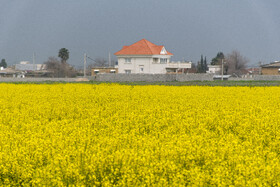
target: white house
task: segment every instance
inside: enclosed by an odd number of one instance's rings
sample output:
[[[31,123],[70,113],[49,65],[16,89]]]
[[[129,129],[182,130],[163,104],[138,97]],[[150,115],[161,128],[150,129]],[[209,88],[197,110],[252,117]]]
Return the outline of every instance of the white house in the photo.
[[[208,69],[207,73],[218,74],[222,73],[221,72],[221,65],[208,65]]]
[[[118,59],[118,73],[134,73],[157,74],[164,74],[170,72],[176,72],[180,69],[186,69],[191,68],[191,62],[183,63],[178,63],[180,62],[175,63],[170,61],[170,59],[173,54],[167,51],[164,46],[159,46],[152,43],[145,39],[143,39],[129,46],[125,46],[119,51],[115,53]]]

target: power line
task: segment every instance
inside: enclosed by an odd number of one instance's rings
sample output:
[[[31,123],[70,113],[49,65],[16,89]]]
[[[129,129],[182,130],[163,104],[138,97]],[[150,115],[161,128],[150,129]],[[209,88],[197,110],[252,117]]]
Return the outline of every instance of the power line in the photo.
[[[95,62],[95,60],[88,56],[87,57],[87,58]]]

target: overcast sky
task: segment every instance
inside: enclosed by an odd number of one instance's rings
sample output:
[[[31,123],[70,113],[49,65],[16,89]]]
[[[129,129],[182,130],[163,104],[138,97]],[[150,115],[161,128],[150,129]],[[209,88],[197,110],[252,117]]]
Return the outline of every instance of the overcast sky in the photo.
[[[221,50],[225,55],[236,49],[250,60],[250,64],[257,65],[259,61],[266,63],[273,61],[280,60],[280,0],[274,0],[169,0],[41,0],[0,0],[0,59],[5,58],[9,65],[15,64],[21,61],[32,61],[33,52],[36,52],[36,63],[43,63],[51,56],[57,56],[59,49],[65,47],[70,51],[69,63],[77,67],[83,65],[83,54],[87,53],[91,58],[108,58],[108,52],[115,59],[114,53],[121,49],[123,45],[130,45],[144,38],[158,45],[164,45],[166,49],[174,54],[173,60],[186,60],[197,62],[201,55],[207,56],[208,62]]]

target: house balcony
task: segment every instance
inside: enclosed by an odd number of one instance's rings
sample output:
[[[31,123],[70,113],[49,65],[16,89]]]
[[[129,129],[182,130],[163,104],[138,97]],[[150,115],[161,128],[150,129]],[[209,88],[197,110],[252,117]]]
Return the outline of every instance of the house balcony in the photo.
[[[190,62],[169,62],[171,63],[167,63],[167,65],[165,69],[166,69],[166,72],[170,74],[175,73],[185,73],[189,71],[187,70],[192,68],[191,67],[192,63]]]

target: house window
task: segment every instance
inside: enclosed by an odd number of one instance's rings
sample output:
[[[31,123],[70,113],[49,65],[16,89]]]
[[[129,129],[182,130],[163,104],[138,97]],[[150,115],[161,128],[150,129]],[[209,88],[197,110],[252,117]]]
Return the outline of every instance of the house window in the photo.
[[[139,72],[142,73],[144,72],[144,67],[145,66],[141,65],[139,67]]]
[[[131,58],[125,58],[125,63],[131,63]]]
[[[158,63],[159,59],[157,58],[153,58],[153,63]]]
[[[125,70],[125,74],[131,74],[131,70]]]
[[[94,73],[97,74],[99,73],[99,70],[94,70]]]
[[[160,58],[160,63],[162,64],[166,64],[167,62],[167,58]]]
[[[116,70],[110,70],[110,73],[116,73]]]

